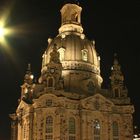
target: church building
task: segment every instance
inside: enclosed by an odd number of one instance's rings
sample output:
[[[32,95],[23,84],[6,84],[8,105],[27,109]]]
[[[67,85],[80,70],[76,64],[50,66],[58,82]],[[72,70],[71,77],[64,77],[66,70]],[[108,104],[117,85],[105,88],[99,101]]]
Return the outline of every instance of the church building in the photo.
[[[124,84],[124,77],[116,55],[114,57],[114,61],[111,69],[110,80],[110,88],[104,89],[101,87],[103,80],[100,74],[100,57],[96,51],[95,46],[95,41],[90,41],[83,32],[83,28],[81,22],[81,14],[82,8],[76,4],[66,3],[61,10],[61,24],[58,35],[54,38],[48,38],[48,45],[42,57],[42,64],[40,77],[36,83],[32,73],[30,63],[28,66],[21,89],[21,95],[18,106],[14,114],[10,114],[11,122],[11,140],[133,140],[133,119],[132,115],[134,112],[134,107],[131,103],[126,86]]]

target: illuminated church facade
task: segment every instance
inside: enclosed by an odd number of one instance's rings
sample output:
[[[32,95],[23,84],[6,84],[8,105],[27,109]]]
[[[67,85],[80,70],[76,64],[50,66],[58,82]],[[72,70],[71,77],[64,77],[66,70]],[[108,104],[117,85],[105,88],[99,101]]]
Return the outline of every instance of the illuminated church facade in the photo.
[[[95,49],[95,42],[88,40],[83,32],[83,29],[81,23],[81,13],[82,9],[79,5],[67,3],[62,7],[61,12],[62,23],[59,29],[59,34],[53,39],[49,38],[47,48],[42,57],[42,63],[41,74],[37,82],[34,82],[33,76],[29,65],[24,78],[24,82],[21,88],[21,97],[16,112],[10,115],[11,121],[11,140],[133,140],[133,119],[132,115],[134,111],[134,108],[130,101],[130,99],[127,95],[128,91],[124,84],[124,77],[121,71],[121,68],[115,55],[114,62],[111,70],[110,79],[110,89],[102,89],[101,86],[103,80],[100,74],[100,58]]]

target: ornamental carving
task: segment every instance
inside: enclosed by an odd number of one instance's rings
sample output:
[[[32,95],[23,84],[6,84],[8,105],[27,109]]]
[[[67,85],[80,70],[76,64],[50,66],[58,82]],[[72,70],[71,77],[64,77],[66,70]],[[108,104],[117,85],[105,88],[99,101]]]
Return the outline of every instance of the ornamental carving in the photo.
[[[104,97],[102,95],[96,94],[96,95],[89,97],[85,99],[83,99],[81,103],[82,107],[83,108],[91,110],[95,110],[106,111],[110,111],[111,113],[112,109],[112,106],[114,106],[114,104]]]
[[[124,125],[124,127],[125,133],[124,133],[126,137],[132,137],[133,131],[132,133],[133,127],[132,122],[132,118],[129,114],[129,116],[124,116],[124,121],[123,119]]]
[[[34,104],[32,105],[36,108],[41,107],[55,107],[62,106],[63,102],[62,100],[61,102],[61,99],[53,94],[45,94],[39,97],[39,98],[34,100]]]

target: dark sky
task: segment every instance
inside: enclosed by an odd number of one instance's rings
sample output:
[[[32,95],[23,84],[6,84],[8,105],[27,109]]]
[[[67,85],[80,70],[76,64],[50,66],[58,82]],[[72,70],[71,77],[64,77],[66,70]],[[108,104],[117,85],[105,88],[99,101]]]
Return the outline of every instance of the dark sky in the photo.
[[[47,39],[50,37],[55,37],[58,33],[58,29],[60,26],[60,13],[59,11],[63,4],[67,2],[74,2],[69,0],[14,0],[16,1],[0,0],[0,16],[4,15],[4,11],[9,10],[9,14],[6,26],[16,29],[16,33],[12,35],[7,36],[6,38],[9,44],[8,50],[0,44],[0,140],[10,140],[10,123],[8,115],[9,114],[15,111],[18,103],[17,101],[20,96],[20,87],[23,82],[23,78],[26,71],[27,64],[31,62],[33,74],[38,78],[40,74],[41,66],[41,57],[44,51],[47,47]],[[140,94],[139,82],[140,78],[140,52],[138,51],[140,46],[140,0],[134,0],[129,3],[126,1],[120,1],[114,0],[110,1],[88,0],[79,0],[80,4],[83,8],[82,17],[82,24],[84,28],[84,32],[88,38],[92,40],[95,39],[96,41],[96,49],[99,54],[101,58],[101,74],[104,80],[103,87],[108,87],[109,83],[110,68],[112,64],[113,60],[113,54],[116,53],[118,54],[120,64],[121,64],[123,73],[125,77],[125,83],[127,87],[129,92],[128,94],[131,100],[135,107],[134,122],[140,129],[140,112],[139,108]]]

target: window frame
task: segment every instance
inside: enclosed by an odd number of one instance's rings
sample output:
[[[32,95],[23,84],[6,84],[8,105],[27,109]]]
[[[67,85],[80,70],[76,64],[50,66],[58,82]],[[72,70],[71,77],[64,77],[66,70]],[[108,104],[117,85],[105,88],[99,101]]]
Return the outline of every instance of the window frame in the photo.
[[[70,117],[68,121],[68,129],[69,127],[68,131],[69,135],[69,140],[76,140],[76,119],[74,117]]]
[[[59,55],[60,53],[59,57],[60,61],[63,61],[65,58],[65,48],[62,47],[58,49]]]
[[[86,62],[88,61],[88,50],[87,49],[83,49],[82,51],[81,49],[82,55],[82,60]],[[85,57],[85,55],[86,55],[86,56]]]
[[[93,123],[93,134],[94,140],[100,140],[101,132],[101,125],[100,120],[96,119],[95,119]]]
[[[112,134],[113,140],[119,140],[119,125],[117,121],[113,121],[112,124]]]
[[[52,116],[50,115],[46,117],[45,124],[46,124],[45,127],[45,139],[47,140],[53,140],[53,131],[54,131],[53,128],[54,120]],[[51,138],[52,138],[52,139],[51,139]]]

